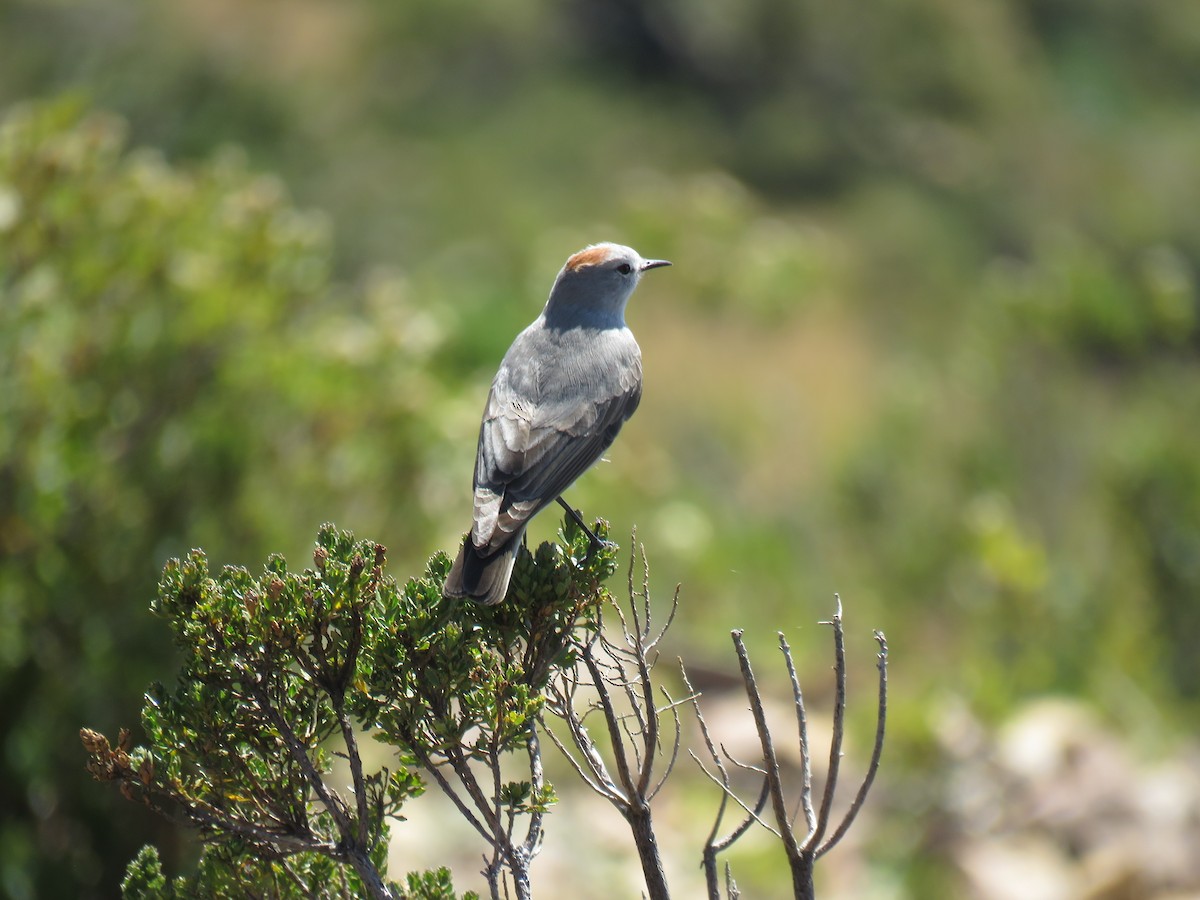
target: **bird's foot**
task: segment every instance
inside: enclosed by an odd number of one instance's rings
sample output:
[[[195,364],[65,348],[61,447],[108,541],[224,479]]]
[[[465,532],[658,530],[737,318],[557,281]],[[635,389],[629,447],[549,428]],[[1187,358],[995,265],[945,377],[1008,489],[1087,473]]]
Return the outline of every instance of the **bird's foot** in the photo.
[[[615,543],[599,538],[583,519],[579,512],[570,506],[561,496],[556,500],[566,511],[568,515],[587,536],[589,540],[588,550],[585,558],[590,560],[598,549],[615,546]]]

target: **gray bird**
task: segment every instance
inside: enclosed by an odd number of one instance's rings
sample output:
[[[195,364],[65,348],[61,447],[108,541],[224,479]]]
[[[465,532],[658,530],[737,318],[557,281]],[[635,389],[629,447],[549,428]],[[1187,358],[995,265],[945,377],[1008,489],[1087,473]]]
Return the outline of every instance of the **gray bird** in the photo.
[[[491,606],[505,598],[518,547],[530,519],[556,500],[581,523],[560,495],[605,452],[640,401],[642,386],[641,350],[624,320],[625,306],[644,272],[671,264],[664,260],[646,260],[629,247],[603,242],[574,253],[558,274],[541,315],[517,337],[503,359],[491,387],[480,430],[474,478],[474,521],[444,585],[445,597],[467,597]]]

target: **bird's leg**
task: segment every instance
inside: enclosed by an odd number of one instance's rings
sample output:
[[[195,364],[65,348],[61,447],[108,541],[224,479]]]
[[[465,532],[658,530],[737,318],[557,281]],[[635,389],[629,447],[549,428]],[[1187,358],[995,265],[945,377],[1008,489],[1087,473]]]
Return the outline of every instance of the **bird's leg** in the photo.
[[[558,496],[557,501],[566,511],[570,517],[585,533],[589,539],[589,556],[596,549],[605,545],[605,541],[599,538],[584,521],[578,511],[573,508],[564,500],[562,496]]]

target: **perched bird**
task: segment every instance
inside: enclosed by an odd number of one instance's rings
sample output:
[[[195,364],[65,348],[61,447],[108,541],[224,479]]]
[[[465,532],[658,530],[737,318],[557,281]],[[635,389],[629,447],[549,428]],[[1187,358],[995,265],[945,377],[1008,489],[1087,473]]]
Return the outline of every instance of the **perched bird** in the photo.
[[[541,315],[516,338],[506,354],[493,381],[480,428],[474,479],[474,513],[472,525],[444,585],[446,597],[467,597],[491,606],[505,598],[518,547],[530,519],[556,499],[579,521],[560,495],[604,453],[639,404],[642,388],[641,352],[624,319],[625,306],[644,272],[671,264],[663,260],[646,260],[629,247],[600,242],[572,255],[558,274]]]

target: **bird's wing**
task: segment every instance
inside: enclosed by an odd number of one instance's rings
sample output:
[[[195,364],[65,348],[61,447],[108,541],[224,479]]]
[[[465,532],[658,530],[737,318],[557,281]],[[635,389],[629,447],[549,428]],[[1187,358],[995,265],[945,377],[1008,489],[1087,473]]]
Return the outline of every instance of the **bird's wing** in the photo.
[[[492,387],[480,432],[475,481],[475,509],[472,537],[476,547],[499,547],[514,533],[523,528],[530,518],[566,490],[612,443],[624,422],[632,415],[641,398],[640,359],[636,355],[609,369],[603,384],[583,378],[579,382],[558,380],[555,396],[549,399],[498,379]]]

